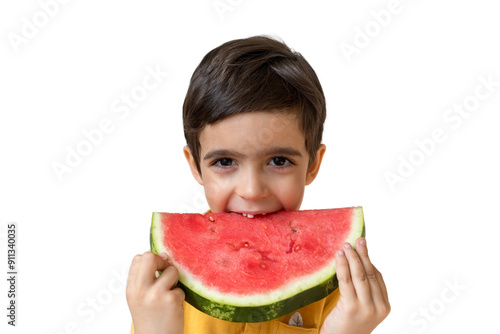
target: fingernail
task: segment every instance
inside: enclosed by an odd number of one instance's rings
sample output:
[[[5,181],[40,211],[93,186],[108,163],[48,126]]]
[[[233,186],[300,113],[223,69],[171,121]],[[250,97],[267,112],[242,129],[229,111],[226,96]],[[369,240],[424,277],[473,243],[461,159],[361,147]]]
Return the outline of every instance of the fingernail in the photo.
[[[173,263],[169,261],[166,262],[170,265],[168,266],[173,266]]]
[[[163,253],[158,254],[162,257],[162,259],[166,260],[168,256],[167,254],[163,252]]]
[[[360,240],[360,245],[364,247],[365,245],[366,247],[366,241],[367,240],[364,239]]]
[[[338,253],[340,256],[344,256],[344,252],[341,250],[339,250]]]
[[[351,247],[350,243],[345,243],[344,247],[347,249],[351,248]]]

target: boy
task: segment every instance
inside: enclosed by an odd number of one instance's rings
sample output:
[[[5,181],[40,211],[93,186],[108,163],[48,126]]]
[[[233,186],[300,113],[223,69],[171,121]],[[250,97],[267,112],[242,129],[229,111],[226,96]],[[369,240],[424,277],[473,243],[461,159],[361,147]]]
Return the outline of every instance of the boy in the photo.
[[[237,212],[245,215],[250,219],[257,215],[283,210],[299,210],[305,187],[314,180],[319,170],[326,147],[321,142],[326,109],[322,88],[314,71],[301,55],[292,51],[283,43],[266,37],[258,36],[225,43],[207,54],[193,74],[183,107],[184,130],[187,143],[184,153],[194,177],[204,188],[208,204],[212,212]],[[176,287],[179,272],[167,261],[167,254],[156,255],[148,252],[136,256],[132,262],[127,285],[127,299],[137,334],[174,333],[323,333],[362,334],[371,332],[390,312],[386,287],[381,275],[371,263],[367,253],[366,240],[360,237],[356,242],[356,251],[349,244],[336,255],[339,288],[324,299],[300,309],[293,315],[304,328],[288,325],[292,314],[268,322],[252,324],[226,322],[206,315],[184,302],[184,292]],[[155,279],[156,270],[163,272]]]

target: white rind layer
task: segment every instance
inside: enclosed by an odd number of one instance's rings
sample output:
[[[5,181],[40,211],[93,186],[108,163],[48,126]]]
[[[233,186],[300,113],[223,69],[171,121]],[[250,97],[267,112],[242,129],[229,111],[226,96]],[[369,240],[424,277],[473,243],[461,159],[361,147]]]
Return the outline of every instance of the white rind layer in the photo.
[[[276,289],[271,292],[242,295],[221,292],[212,287],[208,287],[173,259],[169,259],[179,271],[179,281],[183,283],[186,287],[203,297],[218,303],[236,306],[260,306],[283,300],[316,286],[333,276],[336,272],[336,262],[334,258],[313,274],[301,276],[285,285],[281,289]],[[354,247],[356,239],[361,236],[364,225],[364,221],[362,207],[354,207],[351,222],[351,232],[346,240]],[[163,240],[163,233],[161,227],[160,214],[153,213],[152,231],[153,240]],[[169,250],[165,248],[162,242],[154,242],[156,253],[164,252],[169,254]]]

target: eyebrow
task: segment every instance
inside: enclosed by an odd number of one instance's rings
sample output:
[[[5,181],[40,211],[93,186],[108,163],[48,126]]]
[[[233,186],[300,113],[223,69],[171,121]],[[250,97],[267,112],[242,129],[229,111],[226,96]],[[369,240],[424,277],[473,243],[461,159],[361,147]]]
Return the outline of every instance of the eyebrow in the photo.
[[[287,156],[295,156],[302,157],[302,154],[297,150],[291,147],[286,146],[284,147],[277,146],[273,146],[260,153],[259,156],[263,156],[274,155],[278,156],[282,155]],[[245,157],[245,154],[236,151],[225,149],[216,149],[211,151],[207,152],[203,158],[205,160],[216,158],[228,157],[228,156],[232,157],[239,158]]]

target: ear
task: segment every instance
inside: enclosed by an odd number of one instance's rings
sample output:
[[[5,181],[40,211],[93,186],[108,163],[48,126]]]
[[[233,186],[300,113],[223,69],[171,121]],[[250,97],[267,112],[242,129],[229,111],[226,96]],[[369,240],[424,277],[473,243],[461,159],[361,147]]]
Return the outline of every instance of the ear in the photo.
[[[186,144],[183,149],[184,155],[190,167],[191,172],[193,176],[200,185],[203,185],[203,181],[201,176],[199,172],[198,171],[194,158],[190,149]]]
[[[309,167],[306,176],[306,180],[305,184],[308,185],[312,183],[316,177],[319,171],[322,160],[323,157],[326,150],[326,146],[323,144],[321,144],[317,151],[315,160],[312,163]]]

